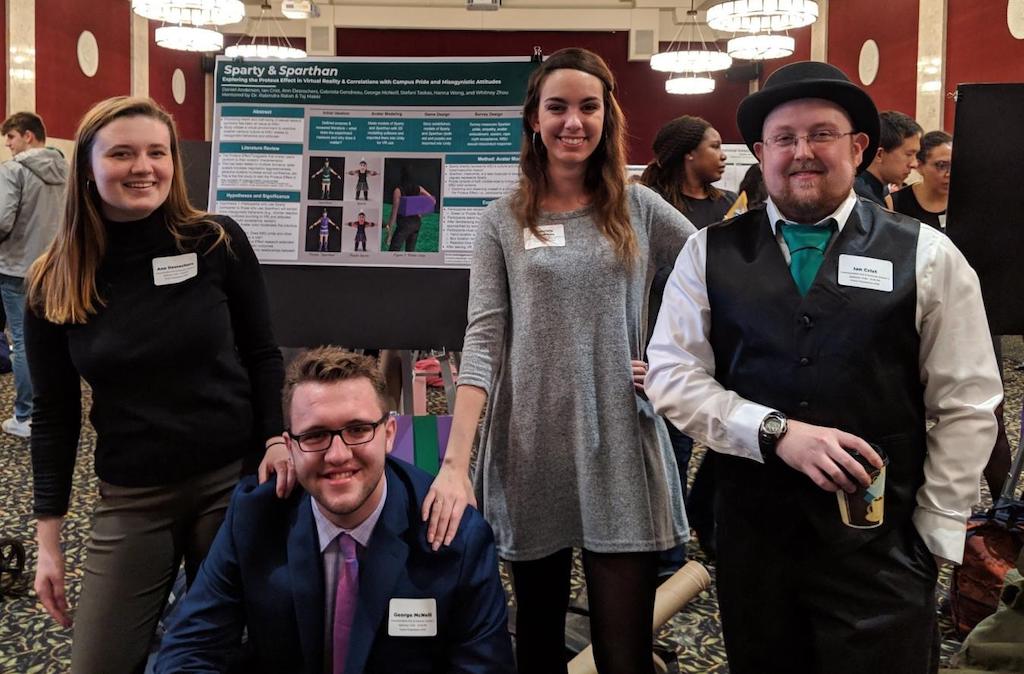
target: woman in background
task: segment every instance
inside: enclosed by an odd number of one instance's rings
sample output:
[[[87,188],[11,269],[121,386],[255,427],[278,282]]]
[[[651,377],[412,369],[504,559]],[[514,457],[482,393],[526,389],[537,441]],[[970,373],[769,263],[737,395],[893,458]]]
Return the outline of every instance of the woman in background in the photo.
[[[640,181],[653,189],[688,218],[699,229],[724,219],[738,196],[733,192],[716,188],[713,183],[720,180],[725,170],[727,156],[722,150],[721,136],[707,121],[700,117],[685,115],[669,121],[658,131],[653,144],[655,159],[645,168]],[[692,494],[686,492],[687,474],[693,446],[691,439],[665,420],[676,459],[689,519],[697,534],[699,543],[710,557],[714,556],[714,531],[712,503],[714,489],[712,456],[707,454],[695,480]],[[667,281],[675,259],[657,271],[651,293],[648,335],[652,332]],[[678,547],[663,554],[659,576],[669,576],[683,564],[686,551]]]
[[[643,185],[625,185],[624,117],[614,97],[614,78],[601,57],[583,49],[565,49],[553,54],[530,75],[524,111],[519,184],[513,193],[489,204],[481,219],[471,268],[469,314],[452,431],[444,463],[423,505],[423,519],[431,518],[428,537],[435,547],[453,541],[463,509],[478,502],[495,531],[499,555],[510,562],[517,606],[516,631],[518,670],[524,674],[565,672],[565,615],[569,599],[573,547],[582,548],[595,658],[600,674],[652,673],[651,641],[657,553],[686,541],[687,531],[677,474],[664,428],[643,396],[645,313],[650,283],[656,269],[673,261],[693,228],[679,213]],[[474,434],[486,404],[476,475],[476,496],[468,473]]]
[[[681,212],[698,228],[721,221],[737,197],[736,193],[717,188],[712,184],[720,180],[725,170],[727,157],[722,150],[721,136],[707,121],[699,117],[684,115],[667,123],[658,131],[653,144],[655,159],[645,168],[640,181],[653,189]]]
[[[768,195],[760,165],[755,163],[749,166],[739,186],[739,194],[737,201],[727,214],[726,218],[763,206],[767,200]],[[738,208],[739,201],[743,202],[742,209]]]
[[[948,204],[952,147],[952,135],[940,130],[927,132],[922,138],[917,158],[919,163],[917,169],[923,179],[908,187],[904,187],[893,194],[893,206],[895,211],[912,217],[939,230],[945,230],[945,216]]]
[[[263,458],[261,477],[277,471],[279,496],[295,482],[283,442],[280,397],[283,374],[281,355],[273,337],[259,264],[241,228],[229,218],[196,211],[187,198],[176,129],[170,116],[149,98],[117,97],[101,102],[86,113],[77,131],[64,218],[54,242],[29,271],[25,341],[36,393],[31,442],[39,555],[34,588],[47,611],[65,628],[73,624],[65,592],[65,561],[61,544],[61,523],[68,509],[81,425],[81,377],[93,391],[90,419],[96,431],[95,466],[101,495],[94,511],[71,652],[71,672],[142,672],[156,626],[183,558],[190,583],[220,526],[245,457]]]

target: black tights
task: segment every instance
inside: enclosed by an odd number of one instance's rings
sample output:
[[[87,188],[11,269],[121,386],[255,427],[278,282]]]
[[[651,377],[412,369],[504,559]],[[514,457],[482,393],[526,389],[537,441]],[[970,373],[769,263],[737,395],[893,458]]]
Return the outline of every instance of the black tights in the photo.
[[[642,674],[653,672],[652,647],[652,625],[658,553],[595,553],[583,549],[582,558],[587,585],[591,631],[595,660],[599,674]],[[522,674],[566,673],[565,654],[565,617],[569,602],[572,550],[565,549],[543,559],[510,563],[516,599],[516,648],[518,672]]]

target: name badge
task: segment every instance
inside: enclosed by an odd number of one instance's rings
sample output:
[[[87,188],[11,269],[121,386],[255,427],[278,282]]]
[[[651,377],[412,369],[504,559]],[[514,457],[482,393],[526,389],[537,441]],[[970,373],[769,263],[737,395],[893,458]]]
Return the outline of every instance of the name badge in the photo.
[[[543,238],[536,237],[531,230],[527,229],[523,230],[525,248],[527,250],[540,247],[565,247],[565,240],[564,227],[561,223],[554,225],[542,225],[537,228],[543,236]]]
[[[388,636],[401,637],[433,637],[437,635],[437,617],[436,602],[435,598],[421,599],[406,599],[394,598],[390,600],[389,607]]]
[[[859,256],[842,254],[839,258],[838,271],[838,281],[839,285],[889,292],[893,291],[893,265],[891,261]]]
[[[152,259],[154,285],[161,286],[179,283],[198,276],[198,258],[195,252],[179,255]]]

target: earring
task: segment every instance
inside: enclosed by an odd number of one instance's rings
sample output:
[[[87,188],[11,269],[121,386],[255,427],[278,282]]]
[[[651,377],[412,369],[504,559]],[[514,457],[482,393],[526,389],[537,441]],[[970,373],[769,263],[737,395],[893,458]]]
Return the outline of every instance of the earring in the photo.
[[[541,148],[538,145],[538,134],[535,130],[532,135],[532,144],[535,150],[535,151],[540,152]]]

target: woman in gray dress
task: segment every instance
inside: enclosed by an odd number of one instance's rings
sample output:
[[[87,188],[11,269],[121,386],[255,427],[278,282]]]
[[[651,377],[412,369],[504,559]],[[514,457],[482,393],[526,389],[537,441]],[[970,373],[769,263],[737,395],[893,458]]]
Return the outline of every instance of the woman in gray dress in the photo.
[[[515,192],[491,204],[481,218],[471,270],[469,316],[452,431],[444,463],[423,505],[423,517],[430,520],[428,539],[434,547],[451,543],[466,505],[478,505],[494,528],[499,555],[510,562],[517,603],[517,657],[519,672],[565,672],[564,630],[573,548],[581,548],[587,585],[596,663],[601,674],[651,672],[652,619],[658,552],[687,540],[687,530],[678,477],[666,433],[643,394],[646,300],[655,269],[672,262],[694,227],[651,189],[625,183],[624,117],[614,97],[614,78],[600,57],[583,49],[565,49],[551,55],[531,76],[523,112],[524,136],[520,159],[521,178]],[[477,423],[486,404],[475,481],[469,479],[470,454]]]

